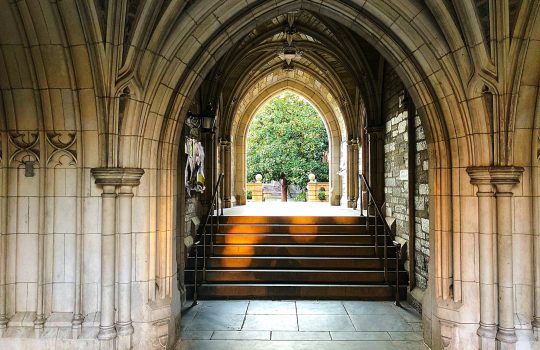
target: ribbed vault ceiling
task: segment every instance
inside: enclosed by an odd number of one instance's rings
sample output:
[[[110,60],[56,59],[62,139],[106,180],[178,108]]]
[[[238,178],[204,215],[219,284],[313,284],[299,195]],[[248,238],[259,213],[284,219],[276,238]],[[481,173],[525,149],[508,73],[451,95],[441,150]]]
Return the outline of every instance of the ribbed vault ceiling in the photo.
[[[236,44],[219,62],[207,78],[210,99],[221,102],[224,130],[228,128],[236,112],[235,104],[242,99],[257,82],[267,77],[278,69],[286,71],[301,70],[314,77],[330,91],[339,103],[351,137],[359,137],[360,116],[377,114],[377,106],[375,90],[376,71],[380,61],[380,54],[366,42],[354,34],[347,28],[329,19],[323,20],[309,11],[298,11],[279,15],[272,19],[261,23]],[[290,76],[293,81],[296,75],[291,73]]]

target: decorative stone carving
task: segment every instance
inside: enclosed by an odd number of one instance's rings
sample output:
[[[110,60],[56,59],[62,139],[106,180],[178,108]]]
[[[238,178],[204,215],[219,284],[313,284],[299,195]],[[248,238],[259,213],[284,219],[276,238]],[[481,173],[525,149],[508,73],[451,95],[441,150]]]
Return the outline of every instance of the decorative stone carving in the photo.
[[[76,133],[72,132],[57,133],[55,132],[46,132],[46,138],[48,147],[47,152],[47,163],[48,165],[52,162],[54,158],[60,154],[64,154],[71,159],[71,165],[75,165],[77,162],[76,139]]]
[[[26,161],[32,161],[39,162],[40,158],[39,137],[39,133],[26,131],[27,132],[15,133],[9,133],[9,138],[8,136],[9,144],[11,149],[9,153],[11,156],[9,160],[10,165],[14,160],[20,161],[18,162],[23,163]]]

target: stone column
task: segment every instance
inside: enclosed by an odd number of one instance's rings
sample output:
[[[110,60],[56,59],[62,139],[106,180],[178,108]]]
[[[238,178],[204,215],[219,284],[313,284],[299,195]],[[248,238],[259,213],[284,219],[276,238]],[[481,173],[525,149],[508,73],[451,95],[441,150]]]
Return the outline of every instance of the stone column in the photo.
[[[352,139],[347,142],[347,152],[348,150],[347,159],[348,166],[347,169],[348,176],[347,185],[347,193],[348,199],[347,206],[350,208],[355,208],[357,207],[359,188],[358,189],[359,181],[359,149],[358,140]]]
[[[494,196],[489,167],[471,167],[466,169],[471,179],[471,183],[477,186],[478,208],[478,221],[480,273],[479,275],[480,283],[480,325],[476,333],[481,337],[481,349],[484,350],[488,349],[495,350],[495,338],[497,331],[497,307],[495,303],[496,291],[496,286],[494,266],[493,235],[493,204]]]
[[[381,205],[384,201],[384,130],[382,126],[378,126],[374,127],[368,127],[366,130],[368,134],[368,163],[369,173],[367,178],[373,192],[373,194],[378,205]]]
[[[118,270],[119,274],[118,279],[118,316],[117,329],[119,338],[118,345],[118,349],[129,349],[132,347],[131,340],[131,336],[134,330],[132,325],[131,314],[132,249],[132,209],[133,187],[139,185],[140,179],[144,172],[142,169],[125,169],[120,182],[120,189],[118,195],[119,208],[118,223],[118,241],[119,245],[118,254]]]
[[[119,333],[117,348],[122,349],[131,349],[131,335],[133,331],[131,317],[132,243],[132,199],[133,195],[132,188],[139,185],[140,179],[144,173],[143,169],[123,168],[96,168],[91,170],[98,185],[102,185],[103,189],[102,198],[102,241],[101,264],[101,298],[100,323],[98,335],[98,339],[112,342]],[[115,273],[116,269],[118,273],[118,305],[115,305]],[[117,224],[116,207],[117,189],[119,187],[118,220]],[[118,234],[118,257],[116,257],[116,234]],[[115,310],[118,310],[118,321],[115,328]]]
[[[102,202],[101,261],[101,296],[100,323],[98,335],[98,339],[103,340],[113,340],[116,336],[116,331],[114,326],[115,318],[115,228],[116,206],[116,200],[115,185],[103,185]]]
[[[534,316],[532,324],[537,338],[540,338],[540,216],[539,218],[540,210],[540,197],[537,191],[540,184],[536,184],[540,178],[540,172],[538,168],[533,168],[532,173],[533,178],[536,179],[533,183],[533,221],[534,257],[534,279],[535,283],[534,302]]]
[[[224,208],[229,208],[232,206],[231,197],[231,183],[232,178],[231,167],[231,142],[226,140],[220,140],[221,156],[221,168],[224,174],[223,193],[223,200]]]
[[[2,223],[0,234],[0,329],[6,328],[9,320],[7,316],[7,307],[6,280],[7,246],[7,219],[8,215],[7,206],[8,203],[7,198],[7,167],[0,169],[0,176],[2,176],[2,184],[0,201],[1,201],[0,211],[1,225]]]
[[[368,137],[365,128],[363,132],[361,151],[362,149],[362,167],[361,171],[365,178],[368,179],[369,169],[369,154]],[[363,207],[362,206],[361,210],[367,210],[368,194],[367,189],[362,181],[360,184]]]
[[[512,207],[513,187],[519,183],[521,175],[524,169],[520,167],[512,167],[490,167],[489,172],[492,179],[492,183],[496,189],[497,220],[496,220],[498,240],[497,248],[498,260],[498,285],[499,305],[498,310],[499,322],[499,326],[496,338],[498,342],[499,349],[515,349],[515,345],[517,338],[515,333],[514,318],[513,279],[513,252],[512,241],[513,219]]]

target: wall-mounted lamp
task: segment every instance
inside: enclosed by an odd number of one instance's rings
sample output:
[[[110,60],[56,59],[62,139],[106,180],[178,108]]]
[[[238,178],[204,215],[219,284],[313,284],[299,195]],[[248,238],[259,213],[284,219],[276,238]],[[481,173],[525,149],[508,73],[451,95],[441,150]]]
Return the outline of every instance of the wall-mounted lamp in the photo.
[[[214,129],[216,121],[216,114],[211,103],[209,103],[206,110],[199,114],[195,114],[188,110],[186,122],[191,128],[200,128],[204,132],[212,132]]]

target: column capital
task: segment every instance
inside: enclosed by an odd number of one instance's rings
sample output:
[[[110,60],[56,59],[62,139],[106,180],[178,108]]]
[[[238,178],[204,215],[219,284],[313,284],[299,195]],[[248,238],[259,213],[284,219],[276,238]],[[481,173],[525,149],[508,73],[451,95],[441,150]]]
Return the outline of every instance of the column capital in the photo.
[[[92,168],[91,172],[95,179],[95,183],[98,185],[107,186],[139,186],[141,177],[144,173],[144,169],[134,168]]]
[[[478,193],[486,193],[493,194],[493,190],[492,179],[491,175],[489,171],[490,167],[484,166],[473,166],[465,168],[470,178],[470,182],[478,187]]]
[[[524,170],[524,167],[508,166],[500,166],[496,167],[489,167],[489,172],[492,178],[492,182],[494,185],[501,184],[507,184],[514,185],[519,183],[522,174]]]
[[[471,184],[475,185],[479,188],[479,192],[485,193],[486,192],[492,192],[492,186],[495,186],[497,193],[511,193],[512,187],[520,182],[521,173],[525,170],[521,167],[507,166],[498,167],[490,166],[470,166],[466,170],[471,179]]]
[[[512,188],[519,183],[522,174],[525,169],[521,167],[509,166],[501,166],[499,167],[490,167],[489,172],[492,179],[492,183],[496,188],[497,192],[496,195],[512,195]]]

